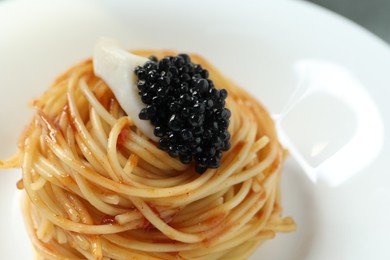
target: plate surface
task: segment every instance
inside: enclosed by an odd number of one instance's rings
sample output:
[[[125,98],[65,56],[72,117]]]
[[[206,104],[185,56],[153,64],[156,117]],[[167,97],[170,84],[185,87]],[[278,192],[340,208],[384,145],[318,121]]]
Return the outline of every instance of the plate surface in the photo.
[[[117,38],[129,48],[165,48],[199,53],[264,103],[278,121],[281,138],[292,154],[286,162],[282,185],[284,214],[293,216],[298,224],[297,232],[289,234],[281,234],[258,249],[252,259],[290,260],[365,259],[390,259],[390,176],[387,169],[390,152],[389,136],[390,106],[388,100],[390,93],[390,51],[387,45],[363,29],[340,17],[305,2],[293,1],[178,1],[13,1],[0,3],[0,130],[0,159],[13,154],[20,133],[31,117],[31,111],[26,105],[31,98],[38,97],[56,76],[72,65],[91,56],[95,41],[102,35]],[[22,221],[15,182],[22,177],[19,169],[0,173],[0,213],[2,220],[0,224],[0,251],[3,259],[32,259],[32,253]]]

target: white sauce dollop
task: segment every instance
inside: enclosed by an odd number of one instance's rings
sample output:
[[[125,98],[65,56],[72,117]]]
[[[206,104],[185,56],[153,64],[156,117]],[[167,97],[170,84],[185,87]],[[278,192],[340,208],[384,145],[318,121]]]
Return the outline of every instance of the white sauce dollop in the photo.
[[[138,129],[149,138],[155,141],[159,140],[154,134],[154,128],[149,121],[139,119],[138,115],[141,109],[145,107],[138,93],[137,84],[137,78],[133,70],[138,66],[144,65],[149,59],[135,55],[125,50],[117,40],[109,38],[102,38],[97,41],[94,49],[93,60],[94,71],[95,75],[103,79],[113,92],[116,98],[124,111],[131,117]]]

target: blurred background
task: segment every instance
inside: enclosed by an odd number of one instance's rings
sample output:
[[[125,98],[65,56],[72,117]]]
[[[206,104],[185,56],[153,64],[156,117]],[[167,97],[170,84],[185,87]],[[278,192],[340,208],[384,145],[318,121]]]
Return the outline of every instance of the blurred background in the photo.
[[[388,43],[390,43],[390,0],[297,0],[313,3],[335,12],[353,21],[362,26],[381,38]],[[11,0],[0,0],[0,2],[9,1],[13,1]]]
[[[331,10],[359,24],[389,43],[390,43],[390,0],[305,0],[303,1],[311,2]]]

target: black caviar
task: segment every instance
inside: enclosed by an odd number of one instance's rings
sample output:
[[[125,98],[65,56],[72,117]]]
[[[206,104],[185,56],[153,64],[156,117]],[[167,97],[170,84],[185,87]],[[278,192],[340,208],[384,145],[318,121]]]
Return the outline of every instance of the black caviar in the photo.
[[[199,64],[192,63],[190,57],[186,54],[180,54],[176,56],[168,56],[158,60],[154,55],[142,66],[138,66],[135,70],[138,80],[137,85],[142,102],[146,105],[139,113],[139,119],[150,121],[154,127],[154,133],[159,139],[159,148],[165,150],[173,157],[178,157],[182,163],[187,164],[195,160],[195,168],[198,173],[202,173],[209,168],[219,168],[222,155],[222,151],[227,151],[230,147],[230,135],[227,129],[229,125],[230,111],[225,106],[225,100],[228,94],[225,89],[216,89],[211,79],[210,81],[208,71]]]

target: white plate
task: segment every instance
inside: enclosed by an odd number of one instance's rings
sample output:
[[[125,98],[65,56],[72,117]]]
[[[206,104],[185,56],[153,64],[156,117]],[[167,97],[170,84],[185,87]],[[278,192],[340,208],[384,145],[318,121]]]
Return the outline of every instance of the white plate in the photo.
[[[278,234],[275,239],[264,244],[251,259],[292,260],[351,259],[355,260],[376,259],[390,259],[390,179],[387,165],[389,160],[390,80],[389,76],[390,52],[388,46],[369,33],[344,19],[307,3],[296,1],[173,1],[7,1],[0,3],[0,138],[2,158],[13,153],[19,134],[30,118],[31,112],[26,105],[29,100],[43,92],[57,75],[73,64],[90,56],[95,40],[101,36],[111,36],[119,39],[130,48],[166,48],[200,53],[233,79],[258,97],[275,116],[284,115],[280,121],[281,135],[286,144],[295,143],[291,148],[293,155],[287,160],[282,184],[284,213],[295,217],[299,230],[290,234]],[[21,176],[19,170],[1,172],[0,209],[0,251],[3,259],[29,259],[32,255],[19,212],[15,183]],[[291,109],[289,98],[294,92],[302,101]],[[330,159],[319,165],[318,154]]]

